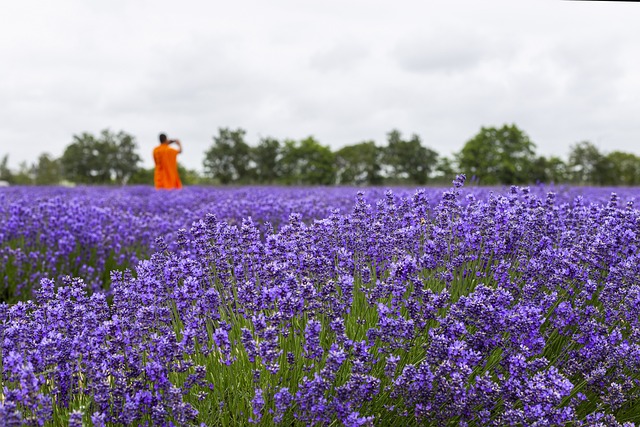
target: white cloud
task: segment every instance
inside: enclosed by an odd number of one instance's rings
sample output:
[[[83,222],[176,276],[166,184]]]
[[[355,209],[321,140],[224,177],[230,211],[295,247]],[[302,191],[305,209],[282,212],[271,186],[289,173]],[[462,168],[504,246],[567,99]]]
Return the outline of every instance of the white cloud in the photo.
[[[357,42],[349,40],[345,41],[340,41],[328,48],[317,52],[311,57],[310,64],[312,68],[325,72],[334,70],[347,71],[351,70],[365,59],[368,55],[368,51],[366,47]]]
[[[415,72],[443,72],[447,73],[466,72],[485,63],[495,63],[499,65],[509,60],[513,53],[513,48],[509,42],[492,38],[468,28],[458,29],[452,29],[444,27],[436,27],[423,34],[415,34],[400,40],[391,54],[403,69]]]

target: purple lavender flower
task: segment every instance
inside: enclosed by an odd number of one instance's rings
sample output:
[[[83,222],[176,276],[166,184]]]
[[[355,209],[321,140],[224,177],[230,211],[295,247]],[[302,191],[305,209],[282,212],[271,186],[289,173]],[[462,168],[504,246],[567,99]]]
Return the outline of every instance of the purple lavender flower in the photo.
[[[242,328],[242,332],[241,341],[244,346],[248,356],[250,363],[254,363],[257,355],[258,355],[256,347],[255,342],[251,333],[251,331],[245,328]]]
[[[69,427],[82,427],[83,425],[82,421],[83,417],[83,413],[80,411],[72,411],[70,415],[69,422]]]
[[[141,189],[133,193],[86,189],[84,195],[61,189],[55,198],[42,192],[42,204],[11,190],[0,195],[0,258],[6,271],[0,278],[0,290],[11,304],[0,304],[0,337],[3,386],[0,419],[11,425],[52,423],[54,413],[82,419],[70,410],[77,395],[92,396],[92,424],[197,425],[234,408],[236,398],[253,407],[252,420],[267,421],[269,412],[276,423],[368,425],[393,419],[400,423],[445,425],[453,419],[461,425],[619,425],[625,410],[637,400],[638,384],[633,375],[640,367],[640,281],[640,213],[632,202],[634,191],[536,186],[506,189],[464,188],[461,175],[450,189],[370,189],[354,197],[354,190],[325,190],[332,196],[319,196],[315,189],[192,189],[172,196],[171,203]],[[245,351],[253,365],[230,400],[206,380],[209,376],[237,374],[234,356]],[[279,367],[285,350],[288,370]],[[302,347],[292,353],[291,342]],[[233,414],[246,420],[250,414]]]
[[[274,394],[274,399],[276,410],[274,417],[274,422],[277,424],[281,423],[284,416],[286,412],[289,408],[293,400],[293,397],[289,391],[289,388],[284,387]]]
[[[303,346],[305,357],[315,360],[319,360],[322,356],[324,352],[320,344],[320,338],[321,326],[320,322],[312,318],[307,324],[305,330],[304,336],[305,338],[305,342]]]
[[[257,424],[261,421],[263,414],[262,412],[264,408],[265,404],[261,388],[256,388],[254,397],[251,401],[251,404],[253,412],[253,417],[249,418],[249,422]]]
[[[385,374],[389,379],[393,380],[395,376],[396,368],[397,370],[397,365],[400,360],[400,357],[395,355],[389,355],[386,362],[385,369]]]

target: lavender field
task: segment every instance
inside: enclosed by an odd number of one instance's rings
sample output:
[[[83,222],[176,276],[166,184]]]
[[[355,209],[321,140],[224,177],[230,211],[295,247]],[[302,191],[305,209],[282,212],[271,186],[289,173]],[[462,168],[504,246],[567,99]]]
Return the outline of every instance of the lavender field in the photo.
[[[126,425],[183,426],[290,425],[401,426],[434,425],[468,426],[637,425],[640,415],[640,188],[535,187],[488,188],[466,187],[460,176],[451,188],[187,188],[178,192],[158,192],[149,188],[0,188],[0,327],[2,380],[0,391],[0,426],[107,426]]]

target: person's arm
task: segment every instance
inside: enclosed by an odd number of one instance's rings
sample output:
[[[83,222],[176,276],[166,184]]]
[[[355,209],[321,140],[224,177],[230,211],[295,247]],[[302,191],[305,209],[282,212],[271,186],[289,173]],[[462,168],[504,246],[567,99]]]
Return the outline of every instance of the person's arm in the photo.
[[[172,141],[178,146],[178,153],[181,153],[182,152],[182,148],[180,140],[176,139]]]

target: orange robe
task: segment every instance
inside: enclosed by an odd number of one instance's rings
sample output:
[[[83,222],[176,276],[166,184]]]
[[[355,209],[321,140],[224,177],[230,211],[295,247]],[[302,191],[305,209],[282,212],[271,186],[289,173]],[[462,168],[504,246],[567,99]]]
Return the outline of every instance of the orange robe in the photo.
[[[178,189],[182,188],[181,180],[178,174],[177,165],[177,157],[178,151],[168,146],[168,144],[161,144],[154,149],[153,156],[155,162],[154,181],[156,189]]]

